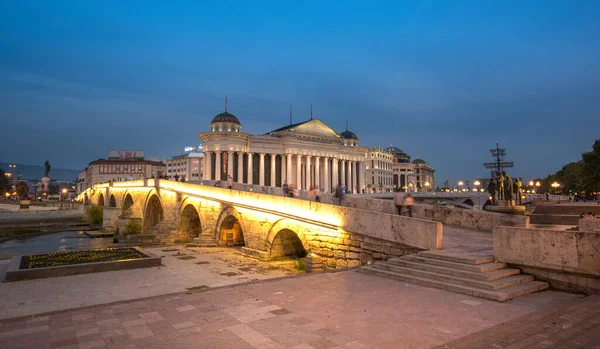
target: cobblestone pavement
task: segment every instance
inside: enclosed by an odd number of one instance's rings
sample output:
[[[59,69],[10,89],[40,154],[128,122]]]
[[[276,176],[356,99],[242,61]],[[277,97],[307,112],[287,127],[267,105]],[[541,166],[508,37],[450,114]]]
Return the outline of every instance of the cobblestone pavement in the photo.
[[[519,348],[541,349],[546,348],[559,348],[572,349],[581,348],[600,349],[600,296],[592,296],[581,302],[541,310],[459,339],[440,346],[435,349],[440,349]]]
[[[551,309],[559,304],[581,304],[582,300],[577,295],[548,291],[521,297],[518,302],[500,303],[362,274],[349,270],[340,272],[312,274],[232,286],[194,293],[181,293],[4,320],[0,321],[0,348],[74,349],[108,348],[112,349],[157,348],[179,349],[198,348],[269,348],[321,349],[336,348],[430,348],[526,315],[542,309]]]

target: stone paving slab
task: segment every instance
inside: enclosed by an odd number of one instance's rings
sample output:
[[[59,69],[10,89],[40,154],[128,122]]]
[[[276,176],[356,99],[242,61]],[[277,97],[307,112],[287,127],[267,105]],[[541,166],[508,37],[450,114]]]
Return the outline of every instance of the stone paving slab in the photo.
[[[106,303],[180,292],[185,292],[187,288],[203,286],[210,288],[258,280],[287,276],[294,273],[283,264],[265,263],[241,254],[237,248],[184,248],[180,246],[169,246],[168,248],[162,247],[146,248],[152,253],[158,256],[163,256],[163,266],[142,269],[114,271],[5,283],[0,283],[0,319]],[[0,278],[5,273],[9,260],[0,261]]]
[[[30,348],[130,348],[169,348],[249,348],[343,349],[358,348],[430,348],[522,316],[567,302],[575,305],[582,302],[577,295],[547,291],[523,297],[517,302],[498,303],[467,296],[348,271],[319,273],[219,288],[202,292],[188,292],[92,306],[0,321],[0,347],[17,349]]]

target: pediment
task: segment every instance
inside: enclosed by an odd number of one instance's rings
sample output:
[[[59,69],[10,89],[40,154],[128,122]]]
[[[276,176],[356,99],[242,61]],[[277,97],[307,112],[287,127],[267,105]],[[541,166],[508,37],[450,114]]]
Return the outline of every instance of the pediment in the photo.
[[[327,125],[321,121],[317,119],[313,119],[292,128],[286,130],[286,133],[297,134],[299,135],[332,138],[342,138],[337,132]]]

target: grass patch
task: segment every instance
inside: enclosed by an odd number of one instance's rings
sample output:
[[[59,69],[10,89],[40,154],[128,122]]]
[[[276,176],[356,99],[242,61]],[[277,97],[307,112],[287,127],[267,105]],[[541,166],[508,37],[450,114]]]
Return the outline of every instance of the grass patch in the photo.
[[[23,256],[21,260],[20,269],[28,269],[59,266],[112,261],[133,259],[148,258],[146,255],[133,248],[110,248],[108,249],[52,253],[33,255],[29,255]]]
[[[195,258],[197,257],[186,255],[184,256],[177,257],[177,259],[184,260],[196,259]]]
[[[194,291],[207,289],[210,287],[206,285],[199,285],[201,286],[196,286],[187,288],[188,291]]]
[[[294,261],[294,267],[298,270],[305,271],[306,269],[306,259],[304,258],[298,258],[298,259]]]

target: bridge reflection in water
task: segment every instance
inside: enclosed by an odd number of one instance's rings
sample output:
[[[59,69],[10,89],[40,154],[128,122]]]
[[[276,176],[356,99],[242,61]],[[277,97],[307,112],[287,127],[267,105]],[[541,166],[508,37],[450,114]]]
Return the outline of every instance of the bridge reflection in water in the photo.
[[[262,258],[311,255],[323,257],[327,268],[336,268],[359,265],[374,260],[442,247],[442,225],[437,222],[378,212],[265,194],[163,180],[146,179],[133,181],[99,184],[80,194],[77,198],[89,204],[104,206],[104,228],[109,231],[119,230],[125,240],[167,243],[180,243],[200,241],[208,245],[223,246],[241,245],[243,252]],[[142,228],[141,233],[133,234],[127,230],[136,220]]]

